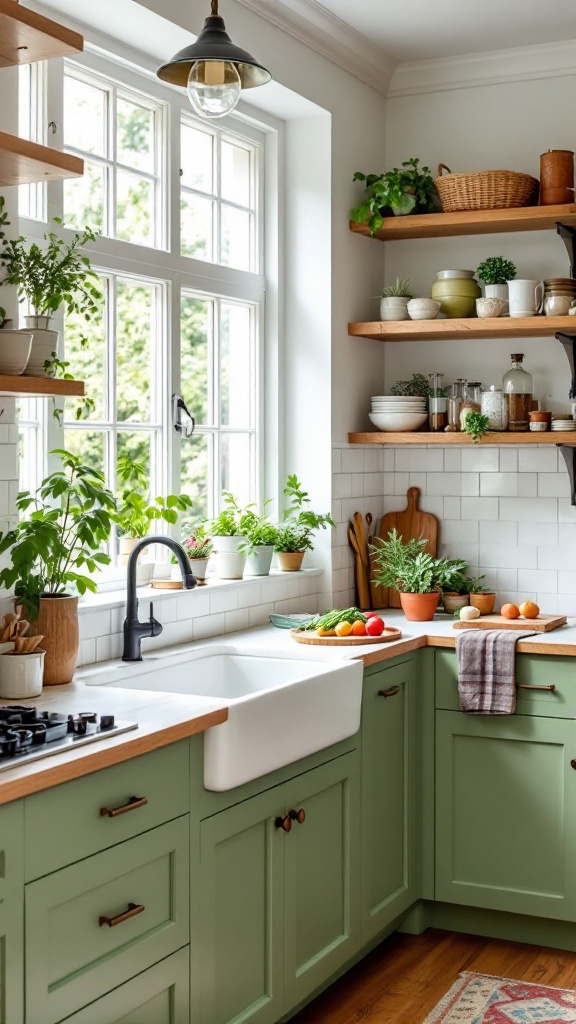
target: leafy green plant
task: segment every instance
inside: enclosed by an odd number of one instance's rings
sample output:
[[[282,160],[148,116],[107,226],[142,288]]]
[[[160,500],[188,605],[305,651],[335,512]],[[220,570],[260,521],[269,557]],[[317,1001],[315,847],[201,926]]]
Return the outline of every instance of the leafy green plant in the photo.
[[[324,529],[335,524],[330,514],[317,514],[306,508],[310,503],[308,492],[304,491],[301,484],[296,475],[288,475],[283,492],[290,500],[283,519],[277,526],[277,537],[275,543],[275,552],[298,552],[313,549],[312,536],[317,529]]]
[[[417,396],[425,398],[429,398],[431,393],[430,385],[428,380],[423,374],[415,373],[409,381],[399,381],[391,387],[390,391],[391,395],[410,396]]]
[[[63,467],[45,478],[36,494],[25,491],[19,493],[16,503],[19,514],[29,513],[14,528],[0,535],[0,553],[10,551],[10,565],[0,571],[0,588],[14,589],[15,597],[29,616],[36,618],[41,596],[65,594],[71,584],[82,596],[87,590],[96,591],[96,583],[85,572],[92,573],[110,563],[110,557],[100,549],[110,536],[116,506],[114,495],[106,488],[102,474],[84,463],[76,456],[64,450],[54,450],[51,454],[59,457]]]
[[[125,455],[118,458],[117,472],[119,482],[122,487],[117,503],[114,519],[122,535],[135,538],[143,538],[149,534],[152,524],[159,520],[171,525],[176,525],[180,514],[192,508],[191,499],[185,495],[169,495],[165,497],[159,496],[151,501],[145,497],[148,490],[149,482],[144,466]]]
[[[412,539],[405,544],[396,530],[389,531],[387,540],[381,539],[378,545],[371,546],[375,570],[373,582],[381,586],[393,588],[405,593],[427,593],[451,589],[453,583],[467,566],[467,562],[442,558],[435,558],[424,551],[428,542],[427,538]]]
[[[403,162],[401,168],[394,167],[391,171],[379,175],[373,174],[366,175],[361,172],[355,172],[353,180],[363,182],[368,196],[357,206],[350,210],[350,218],[357,223],[367,222],[372,236],[378,231],[388,210],[397,215],[431,212],[441,208],[430,169],[426,166],[419,167],[419,158],[410,158]]]
[[[489,432],[489,418],[481,413],[473,411],[468,413],[465,417],[462,429],[465,432],[471,437],[474,444],[478,444],[481,437]]]
[[[205,526],[201,524],[194,529],[183,541],[183,546],[191,560],[202,558],[207,558],[211,555],[213,548],[213,542],[206,532]]]
[[[97,273],[92,269],[89,258],[82,254],[83,247],[96,239],[97,233],[87,226],[80,233],[76,231],[68,242],[54,231],[46,231],[43,236],[47,245],[29,244],[24,236],[8,240],[1,236],[0,264],[7,272],[3,283],[17,287],[19,300],[28,302],[37,316],[50,316],[63,305],[67,313],[78,313],[87,323],[99,313],[99,304],[103,296],[96,285]],[[62,224],[61,218],[53,218],[57,225]],[[82,339],[83,346],[88,342]]]
[[[499,284],[503,285],[516,277],[517,269],[513,262],[502,257],[491,257],[480,263],[475,272],[477,277],[486,284]]]
[[[206,524],[206,529],[214,536],[241,536],[246,537],[254,515],[249,509],[242,508],[232,493],[228,491],[223,491],[224,507],[215,519]]]
[[[247,506],[245,511],[247,515],[245,526],[245,539],[239,544],[239,550],[248,554],[252,554],[257,547],[275,545],[278,538],[278,529],[270,520],[266,514],[260,515],[256,510],[255,506]],[[264,502],[264,514],[267,505],[270,504],[271,499]]]
[[[381,298],[400,297],[411,299],[413,296],[409,279],[402,279],[397,276],[395,281],[393,284],[383,287],[381,294]]]
[[[493,590],[483,585],[481,581],[485,579],[484,575],[474,578],[470,578],[463,572],[458,571],[452,579],[449,587],[449,591],[460,595],[489,593],[493,593]],[[464,568],[468,568],[465,564]],[[443,587],[443,590],[447,589]]]

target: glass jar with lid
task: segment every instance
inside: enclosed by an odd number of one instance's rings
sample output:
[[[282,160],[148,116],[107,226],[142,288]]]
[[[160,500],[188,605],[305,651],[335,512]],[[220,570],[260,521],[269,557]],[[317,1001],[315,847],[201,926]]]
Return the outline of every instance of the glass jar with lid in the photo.
[[[490,385],[490,387],[482,392],[481,399],[481,411],[483,415],[487,416],[489,423],[489,430],[498,431],[503,431],[507,429],[507,410],[505,401],[502,390],[499,386],[494,385]]]
[[[481,412],[481,382],[467,382],[464,387],[463,392],[463,397],[460,409],[460,428],[464,431],[466,417],[470,412]]]
[[[510,370],[504,375],[502,386],[507,408],[508,422],[508,430],[518,432],[525,432],[529,430],[529,422],[533,396],[533,383],[532,376],[523,367],[523,354],[511,354],[512,364]]]
[[[444,431],[447,424],[447,400],[444,392],[443,381],[444,373],[432,373],[428,375],[430,382],[430,395],[428,400],[429,408],[429,427],[432,432]]]
[[[448,397],[447,404],[448,424],[445,431],[452,432],[456,432],[460,431],[460,410],[463,398],[466,379],[455,379],[450,386],[450,393]]]

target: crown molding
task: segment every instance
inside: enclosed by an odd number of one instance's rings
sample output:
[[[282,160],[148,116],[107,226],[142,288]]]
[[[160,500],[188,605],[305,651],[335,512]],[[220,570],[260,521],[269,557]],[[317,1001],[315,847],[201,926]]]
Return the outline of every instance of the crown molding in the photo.
[[[561,42],[423,61],[403,63],[397,66],[392,76],[388,92],[388,97],[396,97],[488,85],[564,76],[576,74],[576,40],[567,40]]]
[[[383,95],[387,94],[395,65],[394,61],[379,47],[331,13],[315,0],[236,0],[240,4],[276,26],[282,31],[338,65]]]

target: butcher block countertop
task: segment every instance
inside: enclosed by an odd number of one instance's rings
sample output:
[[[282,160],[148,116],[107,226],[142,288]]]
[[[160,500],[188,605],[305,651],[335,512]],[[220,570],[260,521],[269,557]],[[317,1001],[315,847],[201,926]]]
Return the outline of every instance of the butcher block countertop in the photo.
[[[71,685],[45,688],[41,696],[30,701],[2,702],[30,704],[42,711],[80,712],[91,711],[101,714],[114,714],[118,720],[138,722],[138,729],[0,772],[0,805],[116,764],[204,731],[227,720],[228,709],[222,700],[115,687],[87,685],[84,679],[108,674],[119,663],[108,662],[82,668]],[[453,629],[453,617],[437,616],[433,621],[421,623],[408,622],[400,610],[388,609],[380,613],[387,624],[402,629],[402,639],[382,644],[324,646],[320,647],[296,644],[288,631],[271,626],[263,626],[186,646],[194,648],[225,644],[227,650],[236,653],[248,652],[271,656],[325,661],[360,658],[368,667],[425,647],[455,648],[458,632]],[[576,620],[568,618],[568,624],[550,633],[542,633],[518,642],[517,652],[543,655],[576,657]],[[155,659],[176,650],[183,648],[155,651]]]

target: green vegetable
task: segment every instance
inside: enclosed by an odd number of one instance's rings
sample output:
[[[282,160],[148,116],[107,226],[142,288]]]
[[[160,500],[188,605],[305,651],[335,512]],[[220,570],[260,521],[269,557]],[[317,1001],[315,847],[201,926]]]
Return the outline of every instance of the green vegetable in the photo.
[[[489,429],[489,417],[478,412],[469,412],[466,416],[464,422],[463,431],[469,434],[474,444],[478,444],[480,437],[487,433]]]
[[[352,624],[356,621],[360,621],[364,623],[368,621],[367,616],[354,606],[347,609],[334,609],[322,615],[317,615],[297,626],[299,631],[308,630],[316,630],[320,628],[327,630],[334,629],[336,625],[340,622],[346,621]]]

